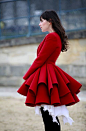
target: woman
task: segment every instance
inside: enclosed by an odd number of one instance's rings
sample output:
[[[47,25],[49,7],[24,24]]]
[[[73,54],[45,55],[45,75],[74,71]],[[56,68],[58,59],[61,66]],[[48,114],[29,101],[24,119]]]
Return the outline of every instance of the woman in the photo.
[[[65,72],[62,69],[55,65],[55,63],[61,51],[67,51],[68,46],[67,37],[65,33],[65,31],[61,24],[60,20],[58,16],[55,11],[51,10],[52,11],[45,11],[40,17],[40,21],[39,25],[43,33],[44,32],[48,31],[49,32],[44,39],[40,44],[38,47],[37,52],[37,58],[36,58],[31,66],[23,77],[23,78],[25,81],[18,90],[18,94],[19,93],[26,96],[26,100],[25,103],[27,106],[31,106],[35,107],[35,110],[36,114],[42,114],[43,119],[45,128],[45,131],[59,131],[61,130],[59,121],[58,116],[62,116],[63,118],[63,122],[72,124],[73,121],[71,117],[70,119],[69,113],[67,109],[67,107],[76,103],[80,101],[79,100],[76,94],[79,93],[80,89],[82,85],[77,81]]]

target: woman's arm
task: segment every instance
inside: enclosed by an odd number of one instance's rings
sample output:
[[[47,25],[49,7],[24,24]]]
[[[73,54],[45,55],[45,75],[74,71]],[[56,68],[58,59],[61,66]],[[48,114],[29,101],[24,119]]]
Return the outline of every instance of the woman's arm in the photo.
[[[55,36],[51,33],[47,35],[45,39],[45,41],[42,48],[37,57],[34,61],[32,65],[30,67],[26,73],[23,77],[23,79],[25,79],[26,80],[31,74],[45,63],[49,57],[54,51],[56,48],[57,46],[58,48],[58,41],[57,43],[58,39],[59,38],[55,38],[57,37]]]

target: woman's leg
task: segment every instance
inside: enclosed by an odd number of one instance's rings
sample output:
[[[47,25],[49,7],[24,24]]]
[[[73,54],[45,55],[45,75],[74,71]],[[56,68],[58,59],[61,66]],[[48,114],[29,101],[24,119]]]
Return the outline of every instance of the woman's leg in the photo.
[[[45,128],[45,131],[60,131],[60,123],[58,119],[58,117],[56,117],[56,118],[58,122],[59,123],[53,122],[51,114],[50,116],[48,111],[43,111],[43,107],[41,107],[41,111],[44,124]]]

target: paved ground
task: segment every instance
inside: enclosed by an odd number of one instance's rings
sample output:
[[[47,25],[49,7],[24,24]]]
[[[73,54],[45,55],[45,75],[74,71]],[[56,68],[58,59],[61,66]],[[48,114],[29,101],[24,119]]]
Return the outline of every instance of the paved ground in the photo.
[[[17,93],[17,89],[19,88],[13,87],[0,87],[0,97],[11,97],[20,98],[25,97]],[[81,91],[78,95],[79,99],[83,101],[86,101],[86,90],[81,90]]]

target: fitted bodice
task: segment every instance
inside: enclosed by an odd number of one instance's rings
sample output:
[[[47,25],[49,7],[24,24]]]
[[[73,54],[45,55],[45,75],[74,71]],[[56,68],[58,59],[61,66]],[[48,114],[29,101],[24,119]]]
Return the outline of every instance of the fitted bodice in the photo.
[[[55,44],[55,45],[52,43],[52,45],[49,44],[48,46],[51,46],[51,48],[52,50],[52,46],[55,46],[57,47],[55,49],[50,56],[48,58],[46,62],[46,63],[50,63],[55,64],[56,61],[61,52],[62,44],[60,38],[57,33],[54,33],[54,35],[57,40]],[[45,44],[47,37],[46,39],[47,35],[44,39],[39,45],[37,49],[37,56],[38,56],[44,45],[44,42]],[[46,56],[47,54],[47,50],[45,50],[46,52]],[[51,41],[50,40],[50,42],[51,42]],[[58,43],[58,41],[59,41],[59,42]],[[57,43],[57,46],[56,45]]]

